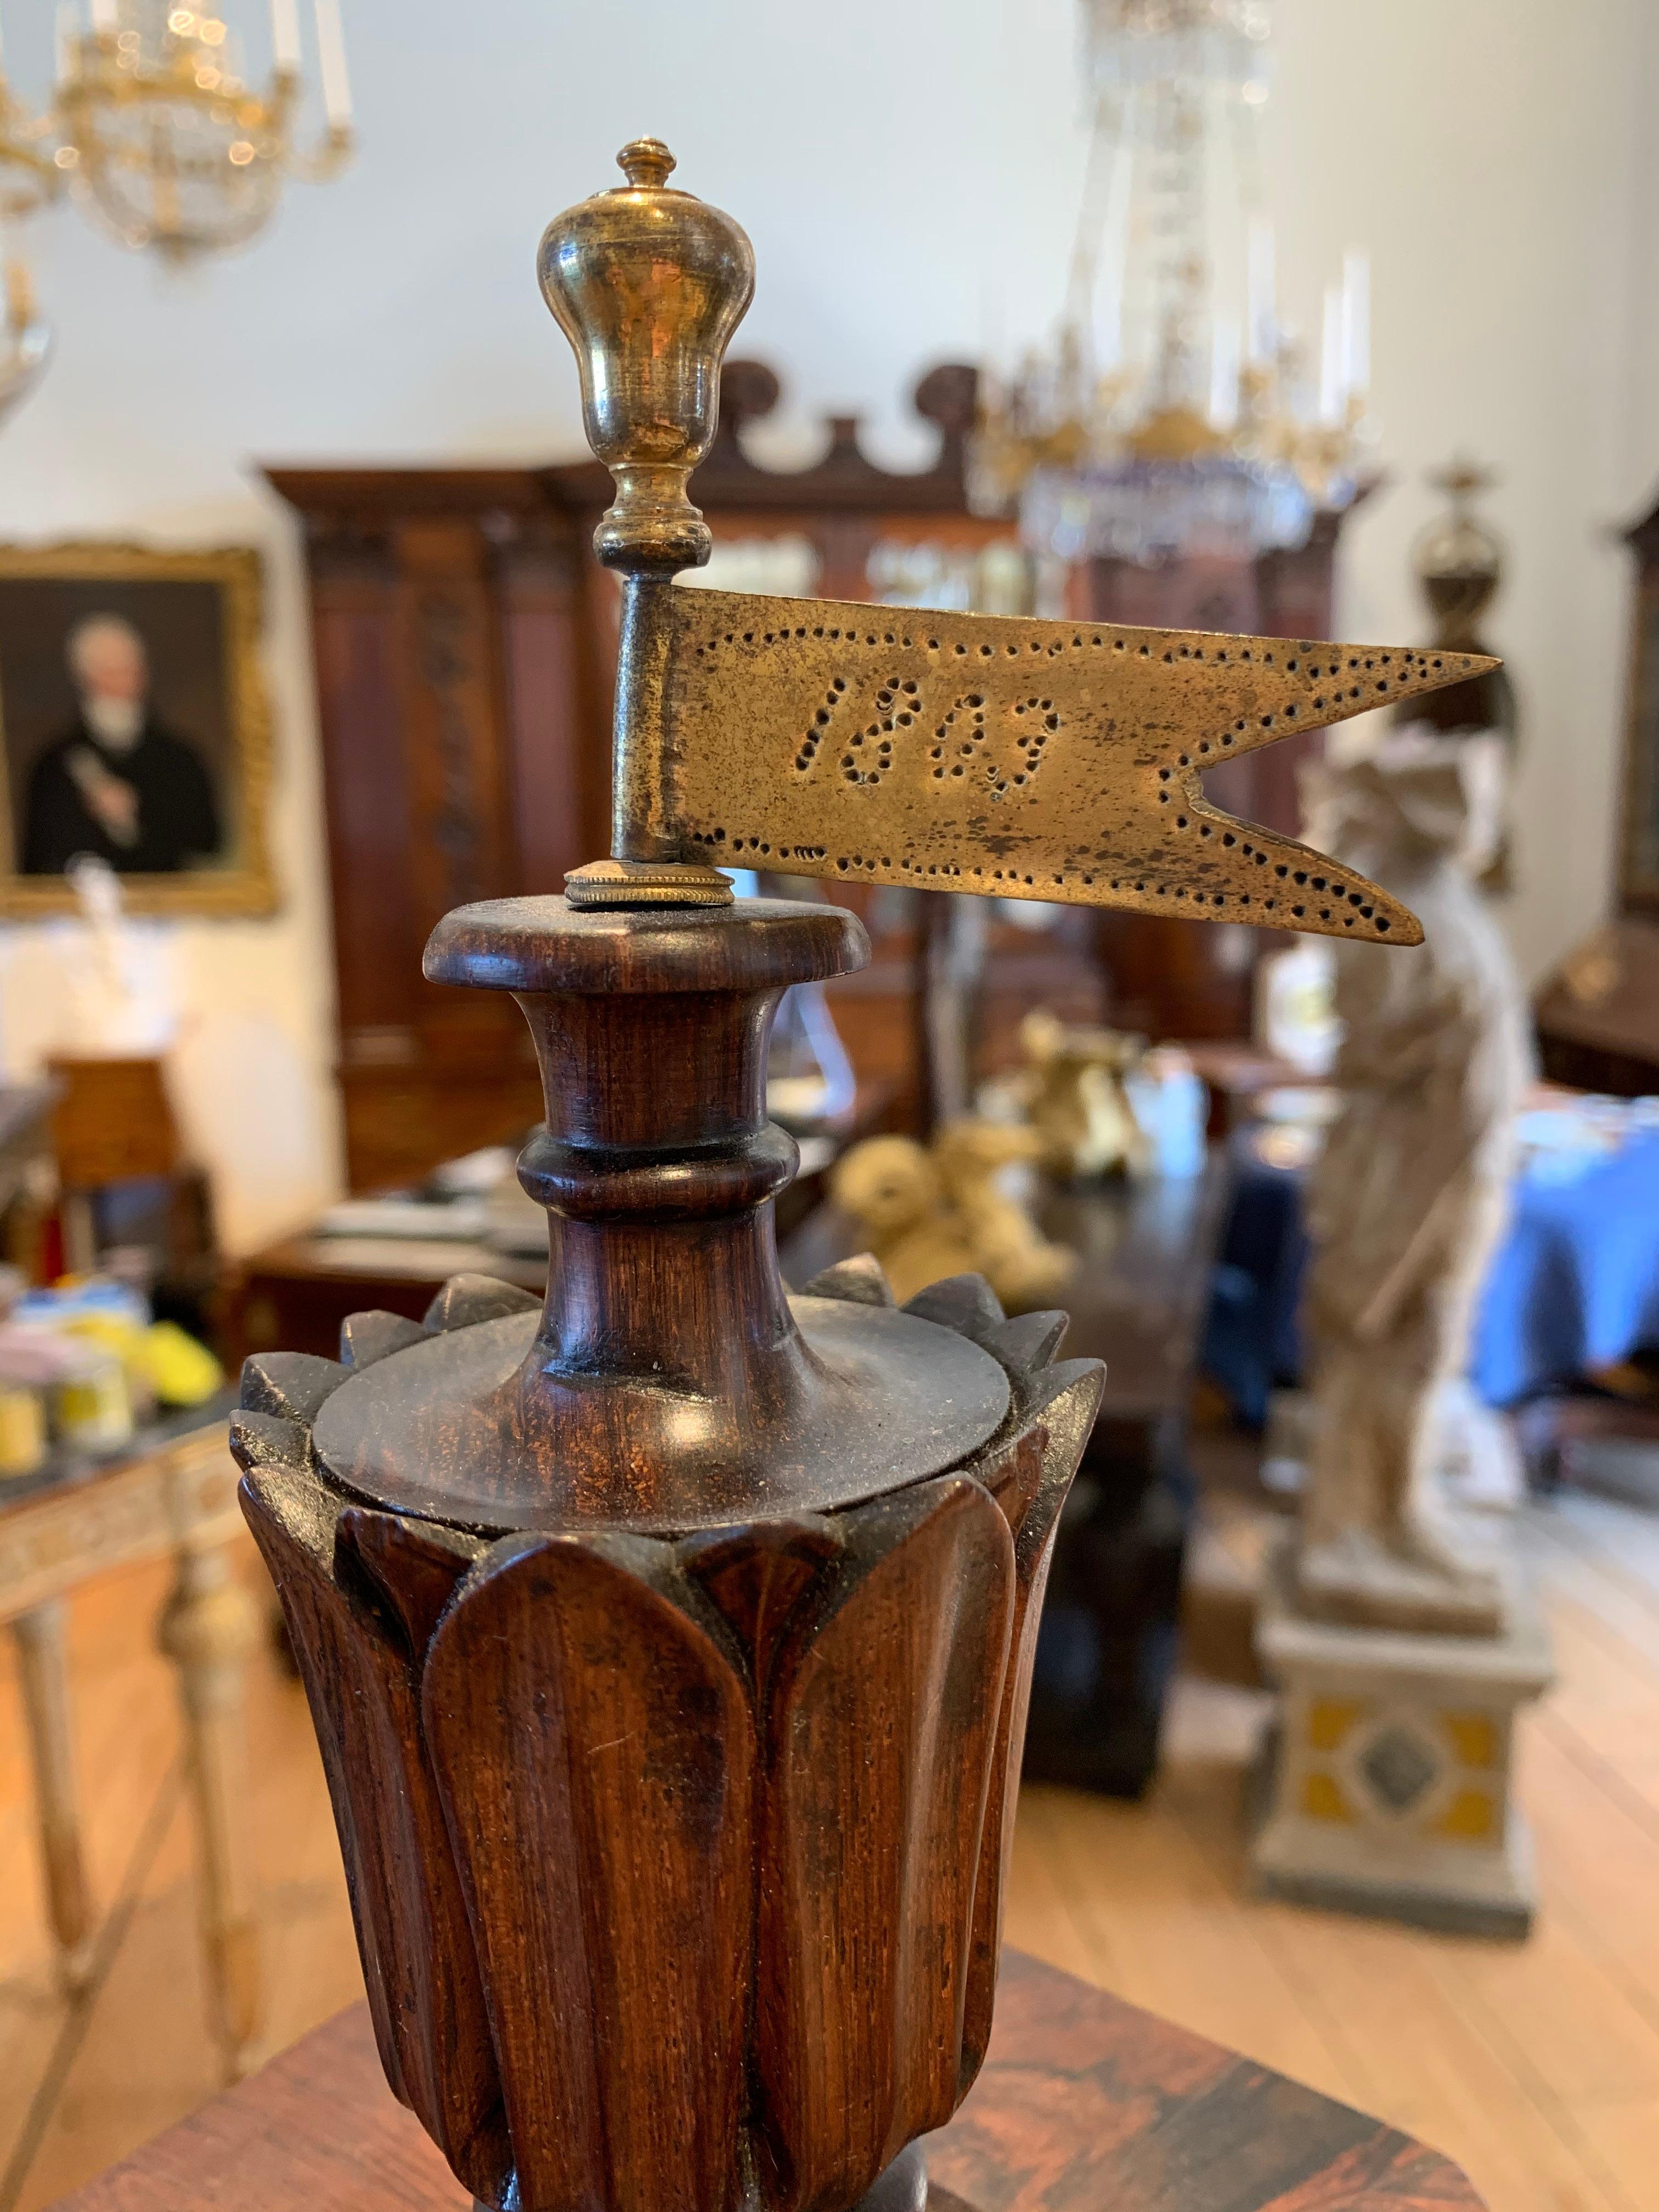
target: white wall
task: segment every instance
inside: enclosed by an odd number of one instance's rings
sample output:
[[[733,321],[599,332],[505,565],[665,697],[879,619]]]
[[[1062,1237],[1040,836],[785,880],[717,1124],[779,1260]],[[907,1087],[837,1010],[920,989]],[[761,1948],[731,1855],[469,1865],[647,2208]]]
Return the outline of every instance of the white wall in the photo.
[[[828,408],[863,407],[888,459],[920,459],[901,400],[921,364],[1040,334],[1059,301],[1082,155],[1071,0],[844,0],[832,9],[761,0],[502,0],[485,9],[418,0],[346,0],[364,152],[343,181],[292,190],[272,231],[242,257],[177,277],[110,246],[68,211],[43,227],[39,272],[60,347],[45,386],[0,436],[0,535],[258,540],[272,556],[270,662],[280,741],[276,847],[288,905],[269,925],[179,924],[174,947],[190,1012],[179,1088],[199,1147],[217,1171],[227,1237],[243,1249],[306,1214],[338,1181],[326,909],[309,674],[297,560],[282,513],[252,483],[249,461],[549,456],[578,437],[574,371],[533,286],[535,239],[557,208],[611,179],[615,148],[643,130],[665,137],[681,157],[680,181],[736,213],[756,240],[761,286],[739,344],[787,371],[793,409],[778,445]],[[1638,148],[1644,69],[1654,58],[1644,0],[1279,0],[1273,165],[1286,288],[1311,318],[1321,283],[1350,240],[1373,251],[1377,405],[1395,484],[1354,526],[1344,617],[1354,635],[1418,638],[1406,549],[1433,505],[1419,477],[1462,441],[1504,472],[1492,514],[1511,543],[1513,578],[1493,625],[1528,710],[1516,945],[1533,973],[1591,925],[1603,907],[1622,665],[1624,562],[1603,532],[1639,507],[1659,467],[1659,422],[1642,365],[1659,365],[1651,279],[1659,156]],[[51,1044],[60,1016],[61,951],[48,931],[16,928],[0,938],[0,1055],[19,1071]],[[8,58],[25,88],[39,91],[47,70],[46,0],[5,0]]]

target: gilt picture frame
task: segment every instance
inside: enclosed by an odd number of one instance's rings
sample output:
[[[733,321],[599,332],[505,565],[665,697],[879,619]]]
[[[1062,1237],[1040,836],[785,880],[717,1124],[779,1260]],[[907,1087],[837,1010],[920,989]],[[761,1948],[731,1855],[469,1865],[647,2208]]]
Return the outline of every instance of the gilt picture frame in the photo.
[[[27,919],[75,911],[77,902],[63,869],[76,850],[91,851],[114,867],[128,911],[140,915],[240,919],[269,917],[279,905],[268,834],[272,758],[270,714],[260,654],[264,602],[263,558],[253,548],[161,549],[128,544],[73,542],[0,547],[0,918]]]

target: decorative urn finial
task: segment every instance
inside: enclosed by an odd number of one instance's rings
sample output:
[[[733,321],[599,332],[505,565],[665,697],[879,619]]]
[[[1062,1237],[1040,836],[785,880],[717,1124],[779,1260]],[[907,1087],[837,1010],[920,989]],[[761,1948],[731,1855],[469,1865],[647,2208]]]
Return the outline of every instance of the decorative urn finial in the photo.
[[[709,448],[717,426],[720,369],[724,352],[753,295],[755,258],[748,237],[732,219],[666,181],[676,161],[663,143],[649,137],[631,141],[617,157],[628,182],[592,197],[554,219],[540,241],[538,271],[544,297],[578,356],[587,441],[615,478],[617,497],[596,531],[595,547],[604,563],[641,574],[666,574],[706,562],[712,541],[708,529],[686,495],[686,480]]]

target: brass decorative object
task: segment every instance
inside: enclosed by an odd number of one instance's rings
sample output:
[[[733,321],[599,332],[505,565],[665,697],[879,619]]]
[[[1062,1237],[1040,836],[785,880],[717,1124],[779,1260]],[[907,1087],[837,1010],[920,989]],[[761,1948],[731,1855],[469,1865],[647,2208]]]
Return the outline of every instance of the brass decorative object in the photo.
[[[309,150],[300,143],[300,110],[303,92],[296,0],[272,0],[274,68],[263,89],[246,82],[237,65],[233,27],[208,0],[162,7],[141,0],[93,0],[92,29],[63,32],[56,99],[56,162],[81,202],[119,243],[179,262],[242,245],[270,221],[287,178],[324,182],[340,173],[356,149],[337,0],[315,0],[319,62],[327,122],[321,142]]]
[[[1480,672],[1416,703],[1404,703],[1395,710],[1395,722],[1422,722],[1443,735],[1490,736],[1501,743],[1503,775],[1512,779],[1520,750],[1519,711],[1514,687],[1502,662],[1489,659],[1481,635],[1483,618],[1503,582],[1504,550],[1502,542],[1475,511],[1475,501],[1498,481],[1493,472],[1459,456],[1427,480],[1449,496],[1449,509],[1422,532],[1413,548],[1413,568],[1432,617],[1436,648],[1481,655]],[[1483,890],[1499,896],[1513,889],[1514,837],[1510,795],[1505,790],[1497,840],[1480,879]]]
[[[1066,1181],[1146,1169],[1152,1162],[1153,1146],[1136,1117],[1125,1083],[1146,1055],[1146,1038],[1102,1028],[1070,1026],[1041,1007],[1025,1017],[1019,1032],[1026,1066],[1016,1083],[1027,1121],[1036,1141],[1041,1164],[1051,1176]]]
[[[713,539],[686,495],[686,480],[712,444],[718,415],[720,362],[753,294],[754,259],[748,238],[731,219],[666,183],[676,161],[660,141],[644,139],[630,143],[617,158],[629,182],[581,204],[550,224],[540,246],[539,265],[544,296],[577,354],[588,443],[615,476],[618,498],[596,532],[595,549],[606,565],[667,574],[706,562]]]
[[[1203,770],[1276,741],[1475,675],[1486,665],[1468,655],[953,614],[672,587],[669,570],[706,559],[708,533],[684,493],[685,475],[713,435],[718,362],[752,287],[752,256],[738,227],[665,184],[664,149],[644,140],[618,156],[630,180],[556,220],[542,241],[543,283],[582,366],[586,413],[617,486],[595,545],[625,580],[617,696],[614,855],[569,879],[573,903],[623,905],[672,900],[680,864],[685,896],[719,900],[715,864],[1246,921],[1400,943],[1418,942],[1415,923],[1399,903],[1305,846],[1229,817],[1203,796]],[[675,398],[687,410],[681,427],[664,424]]]
[[[0,219],[15,223],[39,211],[57,197],[63,185],[63,169],[54,161],[51,143],[52,123],[50,116],[32,114],[15,90],[8,73],[0,65]]]
[[[836,1164],[830,1183],[832,1203],[856,1227],[902,1303],[941,1279],[968,1272],[983,1276],[1007,1312],[1018,1314],[1042,1308],[1060,1295],[1077,1263],[1075,1254],[1045,1237],[1024,1205],[1000,1188],[999,1171],[1014,1164],[1035,1164],[1040,1142],[1035,1132],[1019,1125],[963,1116],[944,1122],[927,1147],[903,1135],[878,1135],[852,1146]]]
[[[726,898],[714,860],[1053,897],[1167,901],[1214,915],[1268,901],[1292,923],[1408,944],[1413,920],[1347,869],[1208,810],[1196,781],[1212,758],[1467,671],[1391,651],[1085,629],[676,590],[671,573],[706,545],[684,480],[712,432],[719,356],[749,293],[748,246],[732,222],[667,185],[668,155],[648,140],[626,149],[627,185],[558,218],[544,244],[542,273],[584,365],[588,419],[617,482],[598,544],[623,580],[613,855],[570,878],[570,896],[464,906],[439,924],[425,958],[433,981],[512,991],[534,1035],[547,1107],[520,1177],[550,1217],[547,1299],[471,1277],[448,1284],[421,1324],[382,1313],[348,1320],[339,1362],[271,1353],[249,1362],[233,1433],[249,1516],[277,1583],[324,1751],[386,2072],[473,2196],[501,2212],[921,2212],[927,2182],[917,2140],[949,2119],[984,2057],[1000,1954],[1000,1911],[1042,1589],[1060,1508],[1099,1401],[1099,1367],[1056,1360],[1063,1315],[1006,1316],[975,1276],[931,1284],[902,1309],[869,1255],[787,1295],[777,1268],[772,1202],[796,1166],[794,1141],[764,1120],[767,1036],[782,989],[862,966],[869,944],[856,917],[822,903]],[[937,732],[956,713],[961,777]]]
[[[1501,541],[1474,510],[1476,499],[1498,482],[1495,473],[1459,457],[1427,480],[1449,497],[1449,510],[1422,532],[1413,548],[1413,566],[1434,621],[1436,647],[1487,656],[1488,649],[1481,640],[1482,620],[1503,582],[1504,550]],[[1513,687],[1500,663],[1487,659],[1486,667],[1466,682],[1449,686],[1420,707],[1400,709],[1396,719],[1425,720],[1447,734],[1461,730],[1494,730],[1512,739],[1516,720]]]

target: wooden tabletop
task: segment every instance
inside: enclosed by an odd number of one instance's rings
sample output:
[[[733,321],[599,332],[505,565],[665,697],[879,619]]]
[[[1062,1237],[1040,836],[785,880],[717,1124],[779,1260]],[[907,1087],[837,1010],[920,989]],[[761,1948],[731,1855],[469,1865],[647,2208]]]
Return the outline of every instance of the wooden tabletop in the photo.
[[[225,1423],[228,1401],[222,1398],[137,1431],[130,1446],[100,1459],[71,1452],[58,1452],[39,1474],[0,1483],[0,1622],[63,1595],[92,1577],[184,1545],[199,1547],[222,1543],[240,1534],[243,1525],[236,1500],[237,1470],[228,1452]]]
[[[1231,1167],[1224,1151],[1217,1150],[1202,1174],[1190,1177],[1113,1178],[1045,1190],[1036,1211],[1043,1233],[1079,1254],[1079,1266],[1054,1298],[1071,1317],[1063,1348],[1066,1358],[1098,1358],[1107,1365],[1101,1417],[1105,1422],[1146,1420],[1186,1403],[1210,1290],[1211,1272],[1231,1189]],[[825,1204],[780,1243],[783,1273],[793,1289],[861,1249],[866,1239],[856,1223]]]
[[[1232,1170],[1224,1151],[1217,1150],[1202,1174],[1188,1177],[1154,1176],[1081,1184],[1049,1191],[1037,1211],[1044,1232],[1079,1253],[1081,1263],[1055,1299],[1071,1316],[1063,1350],[1066,1358],[1099,1358],[1107,1365],[1100,1419],[1107,1423],[1153,1419],[1175,1406],[1185,1409],[1210,1295],[1212,1267],[1231,1190]]]
[[[1481,2212],[1480,2201],[1452,2163],[1395,2130],[1069,1977],[1012,1952],[1006,1954],[995,2031],[982,2075],[952,2125],[927,2142],[931,2212]],[[366,2008],[359,2005],[314,2033],[238,2088],[218,2099],[66,2200],[60,2212],[464,2212],[469,2200],[410,2115],[395,2103],[381,2075]]]

